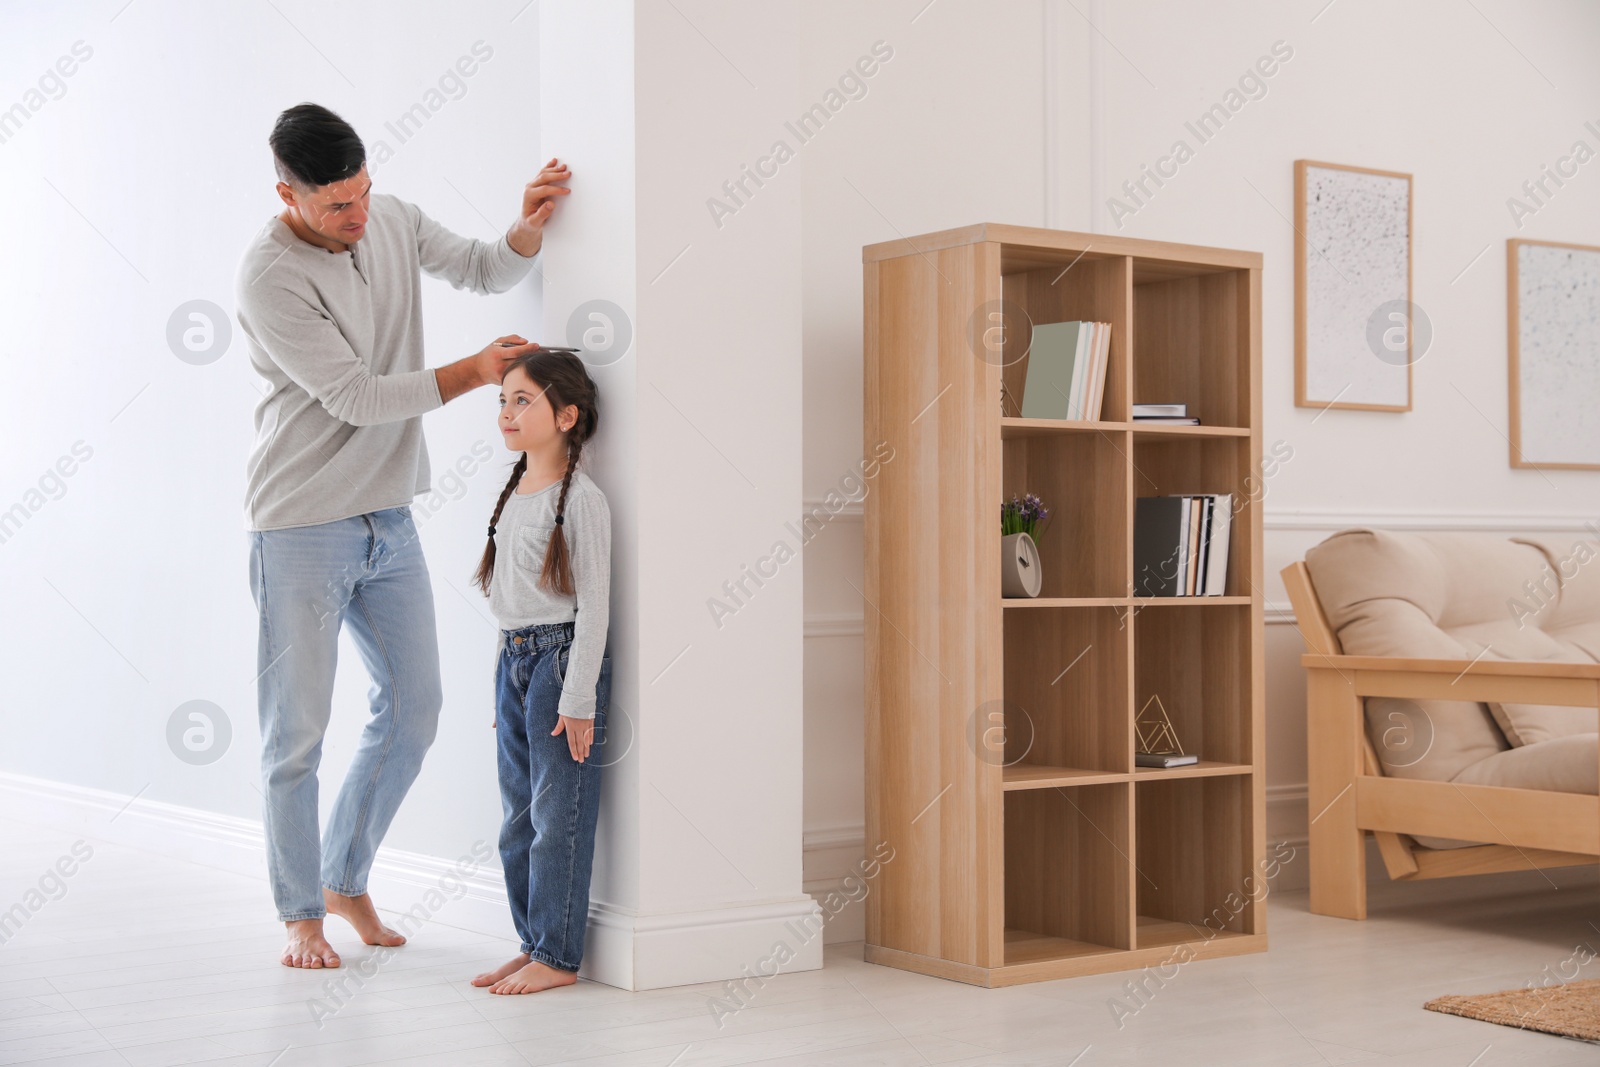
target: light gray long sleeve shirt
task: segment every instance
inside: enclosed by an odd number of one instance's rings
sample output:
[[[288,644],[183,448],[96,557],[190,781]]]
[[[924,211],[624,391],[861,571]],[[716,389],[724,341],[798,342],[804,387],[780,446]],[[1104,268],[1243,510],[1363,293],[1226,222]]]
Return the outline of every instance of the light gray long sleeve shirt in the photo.
[[[273,217],[251,242],[240,262],[235,281],[237,315],[254,369],[268,384],[255,410],[255,442],[247,464],[246,529],[265,530],[323,523],[405,504],[430,489],[430,468],[420,415],[442,405],[434,370],[424,365],[420,270],[476,293],[503,293],[525,277],[535,258],[520,256],[504,238],[487,242],[454,234],[408,202],[387,193],[371,195],[367,229],[349,251],[335,253],[300,239],[283,220]]]
[[[555,527],[555,505],[560,492],[560,481],[530,494],[511,493],[495,525],[496,558],[490,584],[490,608],[503,630],[514,630],[535,624],[573,621],[574,631],[557,712],[572,718],[594,718],[596,710],[597,686],[608,637],[611,533],[609,505],[602,491],[580,467],[572,476],[562,526],[567,542],[575,596],[563,596],[540,587],[539,579],[550,538]]]

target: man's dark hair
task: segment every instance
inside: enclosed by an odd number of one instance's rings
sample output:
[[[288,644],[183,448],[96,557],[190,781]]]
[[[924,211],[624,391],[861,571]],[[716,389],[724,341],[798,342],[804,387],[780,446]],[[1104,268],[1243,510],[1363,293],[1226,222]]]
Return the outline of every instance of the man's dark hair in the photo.
[[[302,103],[286,110],[279,116],[269,137],[277,174],[281,180],[302,190],[309,190],[352,177],[360,171],[366,160],[364,145],[352,127],[334,112],[318,104]]]

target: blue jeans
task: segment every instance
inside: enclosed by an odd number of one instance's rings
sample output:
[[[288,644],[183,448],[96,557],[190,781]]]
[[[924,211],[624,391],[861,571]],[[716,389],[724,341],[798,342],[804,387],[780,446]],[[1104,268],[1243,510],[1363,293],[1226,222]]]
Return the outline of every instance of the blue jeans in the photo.
[[[349,897],[363,894],[374,855],[436,734],[442,691],[431,583],[409,505],[310,526],[251,532],[250,581],[259,616],[257,681],[268,871],[281,922],[324,917],[323,887]],[[374,685],[369,692],[370,715],[332,810],[326,834],[319,837],[318,770],[324,734],[330,720],[339,630],[346,623]]]
[[[577,972],[583,956],[598,811],[605,720],[609,703],[612,663],[607,649],[597,683],[593,740],[585,763],[572,758],[566,735],[550,736],[559,719],[558,707],[574,630],[572,621],[503,631],[496,675],[496,725],[499,779],[503,811],[499,848],[514,925],[524,953],[550,967]]]

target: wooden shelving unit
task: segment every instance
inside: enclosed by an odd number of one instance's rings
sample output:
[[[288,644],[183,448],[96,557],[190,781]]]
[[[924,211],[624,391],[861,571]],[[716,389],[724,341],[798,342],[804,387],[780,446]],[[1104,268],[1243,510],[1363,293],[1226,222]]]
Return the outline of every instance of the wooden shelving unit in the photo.
[[[1262,547],[1260,504],[1260,253],[984,223],[863,248],[865,448],[887,441],[895,453],[877,469],[865,501],[867,844],[893,847],[866,896],[867,961],[992,987],[1265,949]],[[1216,492],[1236,497],[1225,597],[1132,597],[1134,500],[1139,496]],[[1070,422],[1002,417],[1002,394],[1020,396],[1026,372],[1024,324],[1081,319],[1113,323],[1102,422]],[[1055,513],[1040,539],[1043,595],[1026,601],[1001,598],[999,508],[1005,497],[1038,492]],[[1134,716],[1158,694],[1187,750],[1201,754],[1200,765],[1161,771],[1134,768]],[[1186,402],[1202,426],[1147,426],[1130,422],[1132,402]]]

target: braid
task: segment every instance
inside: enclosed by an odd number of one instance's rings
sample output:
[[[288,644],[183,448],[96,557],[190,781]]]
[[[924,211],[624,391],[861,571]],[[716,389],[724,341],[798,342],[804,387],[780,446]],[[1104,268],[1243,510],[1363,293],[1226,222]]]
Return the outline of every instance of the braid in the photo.
[[[492,531],[488,537],[486,548],[473,579],[485,596],[488,595],[496,557],[496,544]],[[513,467],[508,481],[499,497],[490,522],[491,531],[498,522],[506,502],[526,470],[527,462],[526,453],[522,453]]]
[[[502,382],[511,370],[519,370],[545,394],[553,412],[558,414],[571,407],[577,408],[577,417],[571,427],[564,432],[567,439],[567,461],[555,507],[555,520],[538,581],[542,587],[563,596],[574,596],[576,592],[571,565],[569,546],[564,527],[571,485],[581,460],[583,447],[598,429],[599,413],[597,390],[581,359],[569,352],[553,350],[540,350],[516,359],[502,376]],[[525,451],[518,461],[496,507],[491,523],[492,529],[512,491],[527,469],[527,455]],[[487,596],[494,566],[495,547],[492,537],[474,578]]]
[[[582,442],[576,433],[568,433],[568,462],[556,506],[556,522],[551,535],[541,573],[540,582],[544,587],[562,595],[570,596],[575,594],[570,564],[570,556],[564,532],[565,507],[570,487],[582,450]]]

